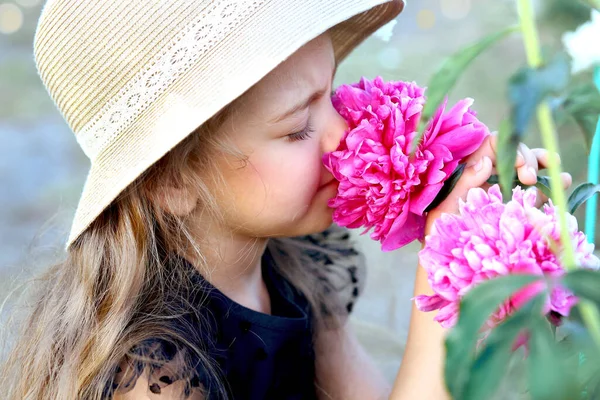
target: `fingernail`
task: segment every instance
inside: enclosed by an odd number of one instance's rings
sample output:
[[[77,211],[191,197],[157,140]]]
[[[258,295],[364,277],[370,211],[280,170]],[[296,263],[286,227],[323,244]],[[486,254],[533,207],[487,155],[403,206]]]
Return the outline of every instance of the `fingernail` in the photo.
[[[523,164],[525,161],[523,156],[518,150],[517,152],[517,156],[516,160],[519,164]]]
[[[528,167],[528,170],[531,176],[537,181],[537,174],[536,170],[532,167]]]
[[[483,166],[483,158],[482,158],[474,165],[473,166],[474,171],[477,172],[481,171],[481,170]]]

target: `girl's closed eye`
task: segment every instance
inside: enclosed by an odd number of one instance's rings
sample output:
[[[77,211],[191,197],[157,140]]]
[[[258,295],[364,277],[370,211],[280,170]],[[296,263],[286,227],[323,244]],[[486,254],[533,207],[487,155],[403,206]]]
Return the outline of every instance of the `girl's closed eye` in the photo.
[[[289,142],[294,142],[302,140],[305,140],[311,137],[312,133],[314,133],[314,129],[310,123],[311,122],[307,123],[306,127],[300,131],[286,136]]]

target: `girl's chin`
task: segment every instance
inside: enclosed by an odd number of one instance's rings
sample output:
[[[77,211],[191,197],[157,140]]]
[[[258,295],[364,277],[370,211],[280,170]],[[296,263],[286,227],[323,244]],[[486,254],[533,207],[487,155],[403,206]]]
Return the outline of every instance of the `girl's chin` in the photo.
[[[333,223],[333,210],[325,205],[322,207],[318,209],[320,210],[315,210],[313,214],[309,216],[310,220],[302,227],[305,229],[302,229],[303,233],[298,234],[298,236],[311,234],[323,232],[325,230]]]

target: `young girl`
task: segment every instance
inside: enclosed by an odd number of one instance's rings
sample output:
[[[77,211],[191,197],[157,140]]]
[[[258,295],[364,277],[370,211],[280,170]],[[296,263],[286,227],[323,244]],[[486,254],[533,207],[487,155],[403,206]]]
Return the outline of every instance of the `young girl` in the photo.
[[[237,0],[233,1],[131,0],[91,1],[49,0],[43,11],[35,38],[35,58],[43,81],[92,164],[74,220],[64,261],[51,267],[41,279],[33,310],[1,372],[3,398],[12,399],[313,399],[379,399],[446,399],[441,373],[443,333],[430,316],[414,312],[404,361],[392,393],[349,329],[346,320],[363,284],[362,257],[352,248],[347,231],[333,226],[327,200],[336,194],[336,183],[321,162],[322,154],[336,149],[347,125],[329,101],[336,65],[359,43],[403,9],[401,0]],[[469,188],[482,185],[493,172],[495,138],[491,137],[468,161],[469,166],[449,198],[429,214],[428,227],[442,211],[456,212],[456,202]],[[521,145],[516,167],[522,183],[533,184],[538,166],[544,167],[547,153]],[[415,287],[417,294],[429,291],[424,273],[420,270]]]

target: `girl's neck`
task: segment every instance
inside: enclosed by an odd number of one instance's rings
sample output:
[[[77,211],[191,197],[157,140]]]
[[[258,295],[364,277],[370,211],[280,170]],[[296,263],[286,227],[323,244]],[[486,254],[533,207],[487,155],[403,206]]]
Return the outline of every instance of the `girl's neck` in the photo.
[[[271,309],[269,294],[262,273],[262,257],[269,238],[254,238],[230,232],[222,232],[218,235],[212,229],[210,238],[203,238],[202,253],[205,257],[209,270],[205,271],[199,268],[200,262],[193,254],[188,254],[188,258],[209,283],[235,302],[253,310],[269,314]]]

